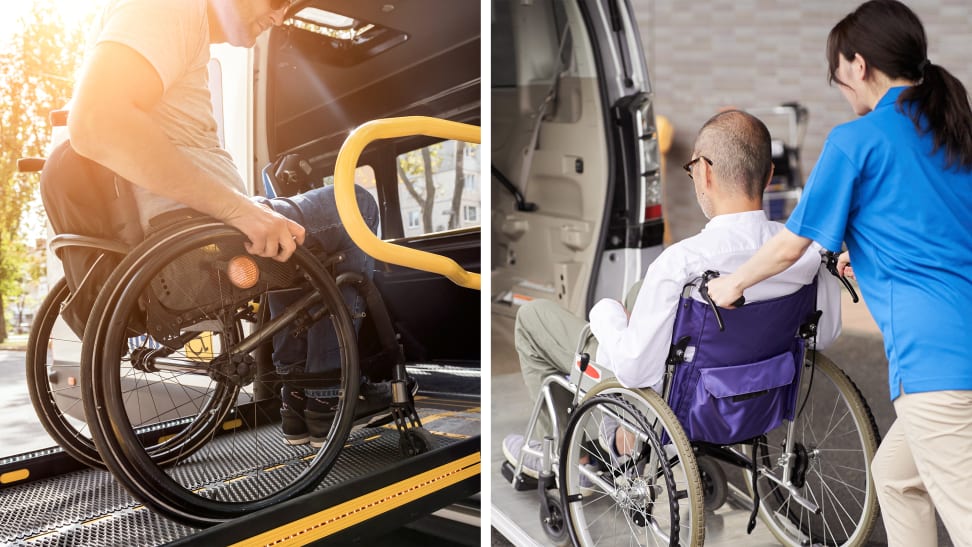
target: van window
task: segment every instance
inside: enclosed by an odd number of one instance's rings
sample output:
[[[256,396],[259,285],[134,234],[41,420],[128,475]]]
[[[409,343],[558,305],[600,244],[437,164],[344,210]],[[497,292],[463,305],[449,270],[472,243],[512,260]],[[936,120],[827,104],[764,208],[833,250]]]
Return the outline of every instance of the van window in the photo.
[[[405,236],[410,237],[481,225],[481,195],[478,174],[480,170],[479,145],[450,140],[441,142],[402,154],[396,158],[398,177],[398,191]]]

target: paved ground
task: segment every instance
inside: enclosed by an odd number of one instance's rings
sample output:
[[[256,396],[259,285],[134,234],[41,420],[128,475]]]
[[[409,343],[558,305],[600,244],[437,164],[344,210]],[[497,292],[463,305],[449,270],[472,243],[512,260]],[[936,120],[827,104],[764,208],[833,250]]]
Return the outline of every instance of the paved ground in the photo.
[[[32,408],[26,386],[25,355],[24,351],[8,350],[0,350],[0,413],[4,418],[0,425],[0,458],[49,447],[55,444],[40,424]]]

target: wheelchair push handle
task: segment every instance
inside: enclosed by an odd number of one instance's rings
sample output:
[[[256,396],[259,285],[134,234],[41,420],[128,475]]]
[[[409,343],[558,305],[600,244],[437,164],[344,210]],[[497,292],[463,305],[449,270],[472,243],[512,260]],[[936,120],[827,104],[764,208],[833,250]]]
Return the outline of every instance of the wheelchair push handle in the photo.
[[[724,322],[718,307],[711,298],[708,292],[707,283],[712,279],[720,276],[720,272],[712,270],[708,270],[703,273],[699,289],[700,294],[713,311],[719,327],[720,332],[725,330]],[[732,303],[732,307],[742,307],[745,303],[745,296],[740,296],[737,300]]]
[[[858,303],[859,299],[858,295],[852,285],[847,278],[841,275],[837,269],[838,260],[841,253],[827,250],[826,250],[821,253],[826,263],[826,267],[830,273],[836,277],[841,282],[851,295],[853,303]]]

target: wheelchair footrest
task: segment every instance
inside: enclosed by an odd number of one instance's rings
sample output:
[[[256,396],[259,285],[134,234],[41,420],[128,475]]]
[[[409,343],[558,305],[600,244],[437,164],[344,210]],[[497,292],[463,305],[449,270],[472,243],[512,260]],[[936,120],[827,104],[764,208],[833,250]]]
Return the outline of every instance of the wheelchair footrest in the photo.
[[[521,474],[518,476],[514,476],[514,467],[509,461],[504,461],[501,467],[501,472],[503,476],[513,487],[517,491],[521,491],[536,490],[538,487],[538,480]]]

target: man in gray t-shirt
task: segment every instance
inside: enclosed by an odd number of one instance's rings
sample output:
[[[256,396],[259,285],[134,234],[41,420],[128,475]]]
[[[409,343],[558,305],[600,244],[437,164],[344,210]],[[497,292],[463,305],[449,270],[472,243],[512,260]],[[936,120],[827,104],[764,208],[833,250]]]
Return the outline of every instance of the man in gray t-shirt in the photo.
[[[91,32],[86,59],[72,98],[68,126],[71,148],[132,183],[142,228],[159,213],[186,206],[238,228],[250,240],[246,247],[251,254],[286,262],[300,243],[320,254],[345,253],[346,259],[334,272],[357,271],[371,277],[374,260],[352,243],[337,215],[332,187],[320,188],[289,199],[251,200],[229,154],[220,147],[208,83],[209,45],[223,43],[250,48],[264,31],[283,23],[292,0],[110,0]],[[293,444],[324,442],[318,433],[332,414],[337,393],[332,390],[301,390],[284,387],[282,412],[286,442]],[[298,338],[284,332],[275,338],[274,362],[279,373],[320,372],[340,366],[327,358],[336,343],[330,324],[320,322]],[[368,192],[356,187],[358,206],[367,225],[375,232],[378,224],[378,206]],[[353,289],[341,289],[353,317],[361,317],[365,302]],[[381,389],[362,389],[381,398],[386,395]]]

